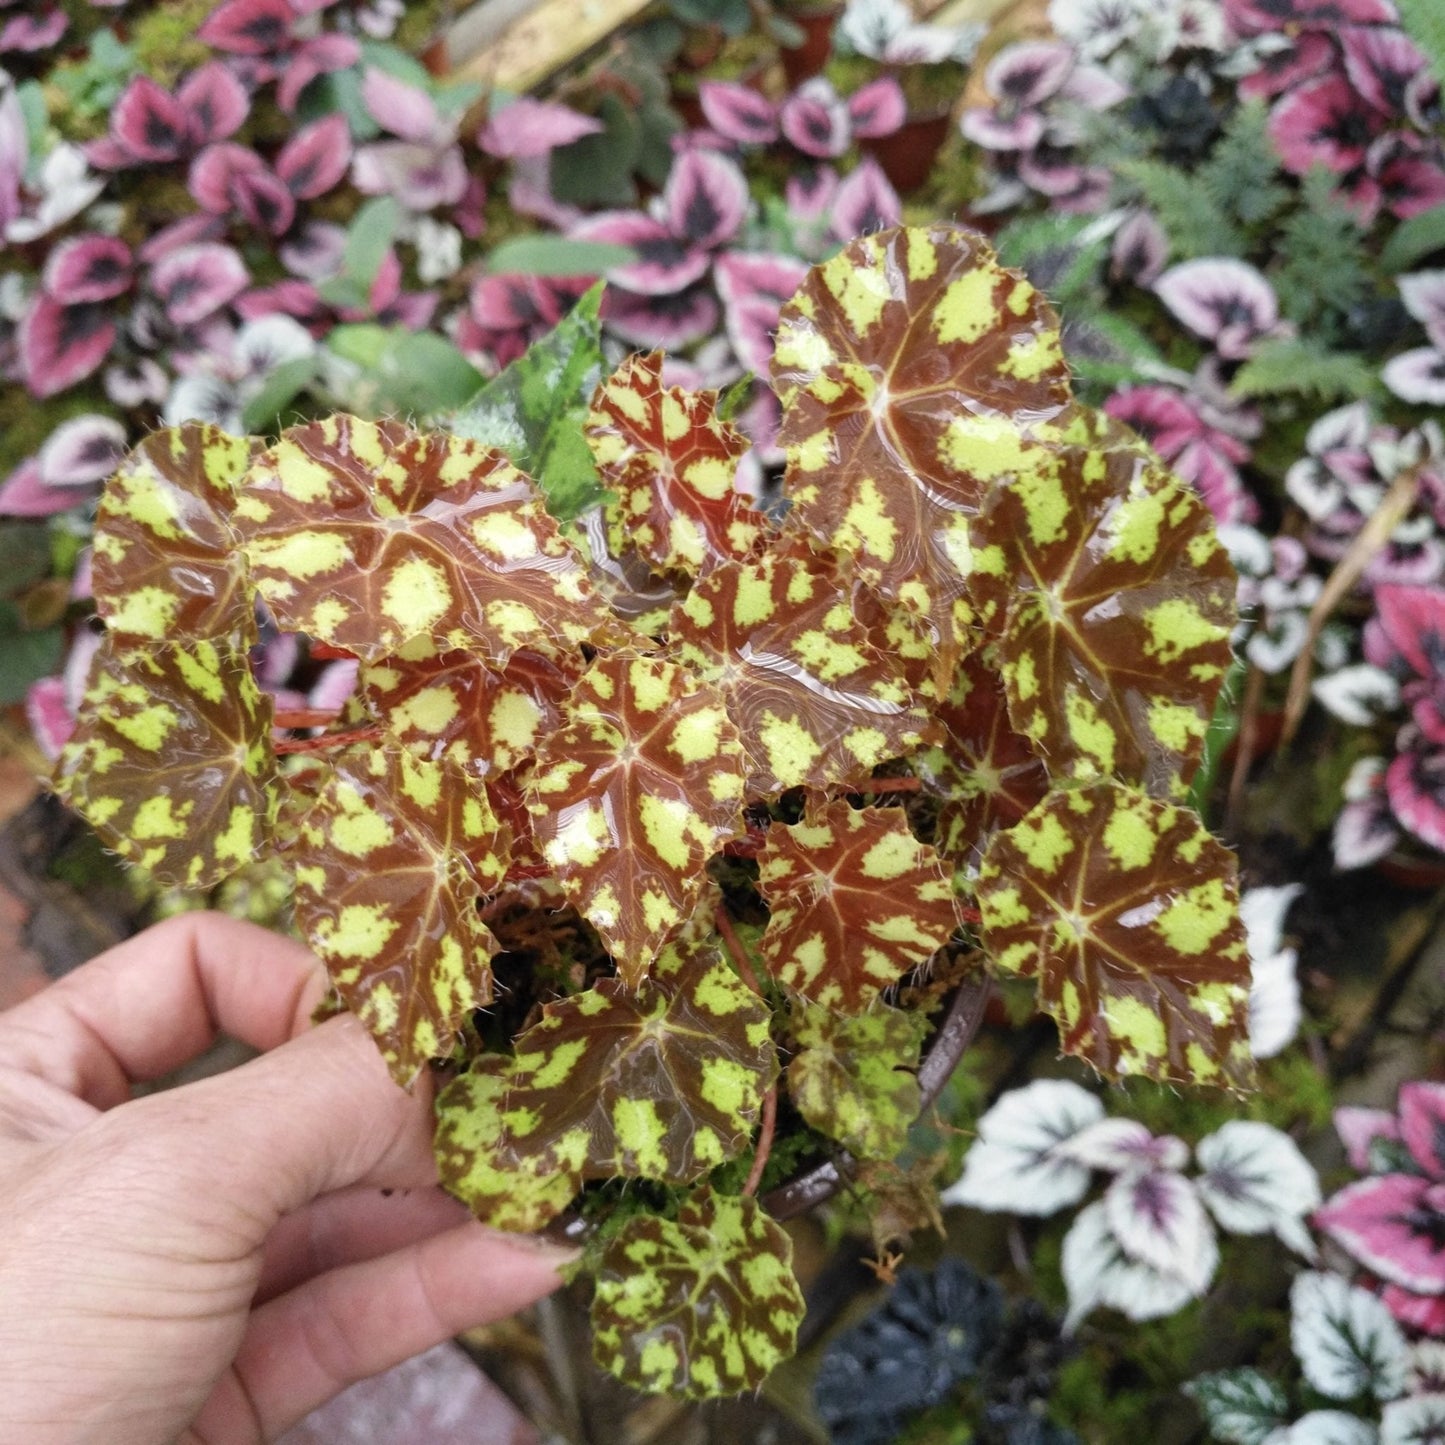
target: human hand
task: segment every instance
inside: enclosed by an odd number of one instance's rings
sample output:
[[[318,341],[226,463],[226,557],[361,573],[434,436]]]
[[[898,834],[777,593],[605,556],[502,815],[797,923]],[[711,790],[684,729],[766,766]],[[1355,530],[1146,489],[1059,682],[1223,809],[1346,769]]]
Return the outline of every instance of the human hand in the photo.
[[[505,1316],[555,1288],[561,1254],[487,1231],[435,1185],[427,1080],[410,1097],[393,1083],[365,1029],[351,1015],[307,1026],[325,983],[318,960],[294,942],[220,914],[181,915],[120,945],[0,1017],[0,1445],[261,1445],[359,1378],[379,1372],[467,1328]],[[133,1100],[131,1084],[165,1075],[202,1051],[221,1030],[264,1052],[228,1073]]]

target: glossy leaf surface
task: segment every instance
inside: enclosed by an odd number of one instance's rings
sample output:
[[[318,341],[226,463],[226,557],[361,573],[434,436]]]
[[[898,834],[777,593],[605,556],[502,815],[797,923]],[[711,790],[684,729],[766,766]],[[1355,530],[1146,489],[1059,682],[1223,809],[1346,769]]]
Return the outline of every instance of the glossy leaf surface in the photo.
[[[1055,777],[1119,776],[1141,782],[1159,797],[1181,794],[1199,758],[1219,688],[1231,661],[1229,636],[1236,619],[1234,570],[1215,538],[1209,512],[1192,492],[1175,483],[1163,467],[1124,450],[1057,449],[1008,486],[996,488],[974,525],[973,595],[988,622],[1000,632],[997,647],[1014,727],[1045,755]]]
[[[1139,1073],[1156,1079],[1246,1085],[1252,1072],[1246,1029],[1249,964],[1245,933],[1239,918],[1234,858],[1206,832],[1194,814],[1108,782],[1080,791],[1053,793],[1017,826],[994,837],[983,859],[978,894],[986,947],[1000,972],[1039,979],[1039,1003],[1059,1024],[1063,1049],[1087,1059],[1108,1078]]]
[[[594,393],[586,425],[586,437],[603,482],[617,494],[607,508],[612,552],[619,554],[631,544],[659,570],[679,569],[695,575],[706,563],[747,555],[760,536],[763,517],[733,488],[738,462],[749,443],[739,429],[717,415],[717,393],[662,385],[662,352],[630,356]]]
[[[491,811],[485,792],[453,764],[416,757],[404,750],[356,747],[335,756],[290,855],[296,875],[296,920],[348,1007],[369,1026],[396,1080],[408,1087],[429,1059],[448,1053],[467,1011],[492,1001],[489,960],[497,944],[476,913],[479,898],[500,885],[508,860],[507,836]]]
[[[682,963],[674,957],[664,961],[665,978],[646,978],[632,991],[616,979],[603,979],[595,988],[545,1006],[542,1020],[518,1037],[516,1056],[506,1074],[499,1129],[473,1133],[467,1146],[454,1128],[450,1144],[449,1183],[486,1218],[515,1213],[512,1204],[491,1202],[491,1195],[507,1193],[507,1179],[519,1174],[524,1181],[541,1172],[567,1177],[570,1193],[546,1196],[565,1200],[586,1179],[624,1176],[687,1184],[744,1149],[759,1115],[763,1093],[776,1077],[777,1063],[765,1006],[712,951]]]
[[[993,449],[1015,450],[1019,425],[1057,414],[1070,400],[1056,317],[1026,280],[1000,267],[984,242],[948,226],[888,231],[856,240],[811,273],[795,298],[782,309],[773,368],[773,381],[785,408],[779,440],[788,453],[787,492],[802,526],[852,557],[863,579],[928,621],[947,655],[963,652],[972,615],[965,596],[968,518],[982,503],[989,473],[980,467],[978,439],[958,432],[959,420],[982,414]]]
[[[526,794],[541,854],[557,874],[570,900],[597,928],[629,987],[643,979],[654,955],[689,920],[703,883],[703,865],[725,842],[742,835],[741,812],[746,766],[742,749],[719,692],[668,661],[625,653],[599,658],[577,684],[559,727],[543,744]]]
[[[528,479],[499,453],[441,433],[418,434],[395,422],[373,423],[342,416],[289,429],[253,466],[235,513],[257,588],[283,625],[375,661],[418,637],[480,652],[501,665],[519,647],[573,644],[605,628],[608,622],[575,555],[560,535]]]
[[[57,764],[57,786],[63,798],[93,825],[106,844],[165,883],[192,888],[209,888],[252,860],[267,842],[276,807],[272,786],[276,768],[270,745],[272,701],[256,687],[245,652],[221,643],[202,640],[144,651],[122,651],[109,640],[101,649],[75,732]]]
[[[805,1305],[791,1266],[792,1242],[751,1197],[724,1197],[706,1193],[683,1206],[675,1221],[638,1215],[627,1222],[602,1252],[591,1316],[597,1362],[635,1389],[697,1398],[734,1394],[759,1388],[772,1368],[792,1354]]]
[[[553,658],[531,649],[516,652],[500,670],[472,651],[440,651],[424,639],[393,656],[362,668],[359,686],[380,726],[401,744],[423,756],[448,759],[481,777],[511,770],[533,755],[541,740],[558,726],[563,705],[581,668],[579,659],[563,655]]]
[[[804,1004],[792,1020],[797,1049],[787,1069],[789,1096],[805,1121],[861,1158],[892,1159],[902,1150],[922,1102],[915,1074],[927,1022],[922,1015],[877,1003],[865,1013],[843,1016],[819,1005]]]
[[[674,610],[667,628],[683,659],[702,676],[719,684],[752,765],[748,791],[757,796],[803,785],[819,788],[868,776],[876,765],[908,752],[933,731],[924,709],[895,662],[888,658],[876,600],[800,539],[778,545],[756,560],[725,563],[708,571]]]
[[[232,437],[214,425],[191,422],[151,434],[127,456],[107,485],[98,508],[94,541],[93,583],[98,612],[112,633],[125,642],[166,642],[185,637],[244,642],[255,638],[255,620],[250,596],[244,585],[244,563],[230,519],[236,487],[260,445],[247,438]]]
[[[778,981],[815,1002],[851,1013],[862,1009],[912,967],[926,959],[946,942],[959,922],[950,881],[934,850],[912,837],[901,809],[855,809],[841,800],[814,810],[795,826],[772,825],[759,858],[759,886],[772,912],[760,947],[767,968]]]

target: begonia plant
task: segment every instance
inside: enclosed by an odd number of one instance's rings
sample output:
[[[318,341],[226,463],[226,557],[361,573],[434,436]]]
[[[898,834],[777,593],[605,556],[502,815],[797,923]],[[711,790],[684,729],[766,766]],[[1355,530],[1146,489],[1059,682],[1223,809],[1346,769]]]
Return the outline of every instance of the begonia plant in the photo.
[[[598,1359],[634,1386],[701,1397],[752,1389],[791,1349],[802,1306],[787,1238],[758,1200],[808,1159],[888,1161],[920,1104],[915,1070],[942,999],[980,969],[1037,982],[1064,1046],[1105,1074],[1246,1086],[1249,963],[1230,856],[1182,802],[1228,661],[1235,581],[1206,509],[1123,427],[1073,401],[1054,313],[972,233],[931,226],[864,237],[809,274],[783,310],[775,365],[790,506],[781,522],[754,509],[734,484],[744,443],[715,396],[666,385],[658,355],[631,358],[582,392],[581,419],[554,396],[567,370],[547,361],[553,387],[501,389],[494,404],[545,417],[503,431],[510,455],[466,434],[341,415],[289,428],[273,443],[190,422],[152,435],[122,463],[101,498],[93,582],[105,630],[77,730],[59,758],[58,788],[111,846],[159,880],[203,889],[276,855],[294,879],[293,918],[404,1087],[439,1068],[437,1155],[442,1182],[494,1226],[534,1231],[574,1211],[587,1243]],[[303,637],[315,663],[352,662],[355,693],[276,700],[255,668],[259,615],[272,637]],[[601,505],[565,526],[547,510],[559,455],[575,470],[589,454]]]

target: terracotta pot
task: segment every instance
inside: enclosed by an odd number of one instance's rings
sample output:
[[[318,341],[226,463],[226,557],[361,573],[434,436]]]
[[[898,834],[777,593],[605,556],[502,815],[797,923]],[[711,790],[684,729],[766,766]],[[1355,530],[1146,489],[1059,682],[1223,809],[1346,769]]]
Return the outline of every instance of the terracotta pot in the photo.
[[[948,135],[951,122],[951,110],[945,109],[934,114],[909,118],[895,133],[862,141],[863,149],[875,158],[894,187],[903,195],[916,190],[928,179],[941,148]]]
[[[840,4],[830,4],[814,9],[786,13],[786,19],[800,28],[804,33],[803,43],[796,47],[780,47],[780,59],[790,90],[821,71],[830,57],[833,25],[842,8]]]
[[[1420,855],[1397,847],[1373,865],[1373,871],[1386,881],[1398,887],[1422,891],[1434,891],[1445,886],[1445,857]]]

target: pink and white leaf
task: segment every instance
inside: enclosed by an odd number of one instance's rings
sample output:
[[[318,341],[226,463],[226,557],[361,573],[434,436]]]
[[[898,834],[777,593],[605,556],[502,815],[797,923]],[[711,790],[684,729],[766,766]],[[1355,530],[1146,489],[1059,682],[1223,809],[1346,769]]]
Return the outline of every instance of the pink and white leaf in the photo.
[[[490,116],[477,135],[477,142],[481,149],[492,156],[505,159],[544,156],[559,147],[568,145],[587,135],[599,133],[604,129],[602,121],[561,104],[522,96],[514,99]]]
[[[1393,119],[1402,118],[1405,112],[1405,94],[1410,81],[1428,68],[1428,61],[1405,32],[1393,26],[1344,26],[1338,32],[1346,74],[1356,91],[1376,110]]]
[[[1164,273],[1155,284],[1155,291],[1171,312],[1197,335],[1214,341],[1222,357],[1236,360],[1248,354],[1250,342],[1276,328],[1279,318],[1277,297],[1269,283],[1255,267],[1232,258],[1205,258],[1180,263]]]
[[[40,518],[69,510],[84,502],[86,498],[69,489],[46,486],[41,477],[38,462],[35,458],[27,458],[18,465],[0,485],[0,516],[10,516]]]
[[[1399,683],[1388,673],[1366,662],[1344,667],[1316,679],[1311,687],[1312,695],[1333,715],[1351,726],[1368,727],[1400,705]]]
[[[191,124],[187,111],[178,99],[146,75],[137,75],[129,84],[116,102],[111,114],[110,136],[132,162],[162,162],[177,159],[190,148]]]
[[[749,198],[747,180],[735,162],[715,152],[689,149],[678,156],[672,166],[662,194],[663,215],[673,235],[692,247],[710,250],[733,238],[741,228],[747,213]]]
[[[1441,1186],[1411,1175],[1395,1173],[1372,1177],[1348,1184],[1331,1197],[1314,1216],[1314,1225],[1372,1273],[1418,1294],[1445,1294],[1445,1217]]]
[[[35,396],[44,398],[65,390],[97,370],[110,352],[117,334],[110,310],[100,302],[66,306],[43,294],[36,297],[18,329],[19,358],[26,385]]]
[[[69,19],[59,6],[50,6],[35,14],[22,13],[11,18],[0,29],[0,53],[14,52],[34,53],[50,49],[64,36],[69,26]]]
[[[803,222],[818,222],[830,213],[839,182],[836,170],[831,166],[823,165],[789,176],[784,188],[784,198],[790,215]]]
[[[227,66],[217,61],[211,61],[197,68],[181,83],[176,92],[176,99],[186,116],[190,144],[199,146],[226,139],[240,129],[249,114],[250,102],[246,89]]]
[[[907,116],[907,104],[902,90],[897,80],[891,76],[882,76],[859,88],[849,96],[846,104],[854,137],[875,138],[892,134],[902,126]]]
[[[1419,746],[1407,748],[1391,760],[1385,771],[1385,791],[1395,818],[1407,831],[1436,850],[1445,851],[1445,751],[1435,747]]]
[[[727,307],[747,299],[762,297],[776,301],[778,308],[795,294],[808,272],[808,262],[784,253],[728,250],[719,254],[714,260],[713,277],[719,295]]]
[[[979,1119],[977,1137],[965,1157],[963,1176],[941,1194],[943,1203],[1031,1215],[1048,1215],[1078,1202],[1088,1191],[1092,1170],[1068,1155],[1064,1146],[1104,1116],[1103,1105],[1095,1095],[1077,1085],[1063,1080],[1040,1080],[1005,1094]]]
[[[984,107],[971,107],[964,112],[960,120],[960,129],[963,136],[974,144],[984,149],[1002,153],[1029,152],[1043,140],[1047,123],[1041,112],[1032,109],[1010,112]]]
[[[468,177],[464,158],[459,146],[449,144],[442,147],[404,140],[374,142],[358,148],[353,158],[352,179],[357,188],[367,194],[389,194],[410,212],[422,214],[441,206],[457,204],[466,193]]]
[[[709,125],[720,135],[738,144],[767,144],[778,139],[780,132],[777,106],[753,87],[736,82],[705,80],[699,83],[698,96],[702,111]]]
[[[661,295],[634,294],[620,287],[608,287],[601,314],[612,334],[636,347],[646,349],[670,349],[688,346],[710,335],[719,323],[718,302],[707,288],[700,285]]]
[[[1076,58],[1073,48],[1066,43],[1039,40],[1017,42],[1002,49],[987,66],[984,79],[988,93],[1012,110],[1023,110],[1037,107],[1059,91],[1075,66]]]
[[[1376,1140],[1392,1142],[1402,1139],[1399,1118],[1388,1110],[1356,1106],[1338,1106],[1333,1113],[1333,1121],[1336,1132],[1345,1148],[1349,1164],[1360,1173],[1374,1172],[1373,1145]]]
[[[1272,1233],[1296,1253],[1313,1260],[1317,1252],[1303,1218],[1322,1202],[1318,1176],[1290,1137],[1274,1127],[1253,1120],[1231,1120],[1197,1144],[1195,1153],[1201,1172],[1194,1184],[1200,1197],[1220,1226],[1231,1233],[1250,1235]]]
[[[783,102],[779,117],[782,134],[797,149],[807,155],[823,159],[835,158],[847,150],[851,137],[851,123],[847,107],[827,81],[819,76],[805,83]]]
[[[123,293],[131,286],[133,257],[130,247],[116,236],[86,235],[61,241],[51,249],[42,274],[42,288],[55,300],[65,305],[108,300]]]
[[[332,222],[311,221],[279,246],[278,255],[292,275],[311,281],[320,281],[338,274],[343,265],[347,236],[344,228]]]
[[[829,229],[835,238],[843,242],[899,224],[902,216],[902,203],[896,191],[878,163],[871,157],[864,157],[858,166],[840,182],[834,198]]]
[[[1445,589],[1429,587],[1384,586],[1377,589],[1375,595],[1375,615],[1365,633],[1365,652],[1369,662],[1388,669],[1396,658],[1402,659],[1419,678],[1435,678],[1445,663]]]
[[[86,487],[103,482],[114,470],[124,455],[127,445],[126,429],[113,418],[97,414],[85,414],[64,422],[51,433],[39,452],[38,461],[41,477],[47,486]]]
[[[631,248],[639,259],[613,268],[608,272],[608,280],[617,286],[639,295],[658,296],[679,293],[706,274],[711,262],[707,250],[692,246],[675,236],[666,225],[640,212],[632,211],[601,212],[588,217],[571,229],[573,239],[610,243]]]
[[[1135,1120],[1115,1117],[1103,1119],[1087,1127],[1061,1147],[1062,1154],[1092,1169],[1113,1173],[1182,1169],[1189,1161],[1189,1147],[1175,1136],[1155,1136],[1141,1123]]]
[[[76,717],[66,705],[64,683],[60,677],[46,677],[32,683],[25,696],[25,715],[31,734],[48,760],[54,762],[75,731]],[[4,514],[4,489],[0,487],[0,514]]]
[[[1445,1180],[1445,1085],[1422,1081],[1405,1083],[1399,1090],[1398,1102],[1401,1136],[1412,1157],[1425,1174],[1436,1180]]]
[[[106,368],[102,380],[106,398],[119,407],[132,409],[144,406],[157,407],[162,403],[169,389],[169,381],[160,364],[150,357],[139,357],[126,362],[116,363]]]
[[[274,169],[293,196],[299,199],[313,199],[330,191],[342,181],[351,159],[350,135],[344,115],[332,114],[304,126],[289,139],[276,156]]]
[[[1433,346],[1411,350],[1396,356],[1386,363],[1381,372],[1382,379],[1392,392],[1407,402],[1427,406],[1445,406],[1445,352]]]
[[[1405,1339],[1387,1308],[1376,1295],[1331,1273],[1309,1272],[1297,1276],[1290,1290],[1292,1348],[1310,1385],[1330,1399],[1349,1400],[1368,1393],[1383,1401],[1399,1395],[1403,1388],[1407,1359]]]
[[[1445,340],[1445,270],[1428,270],[1405,275],[1397,278],[1401,299],[1409,313],[1423,324],[1432,343],[1439,347]]]
[[[214,215],[223,216],[238,208],[239,186],[243,178],[269,175],[269,166],[253,149],[231,142],[208,145],[192,161],[188,175],[188,189],[192,197],[202,209]]]
[[[1063,1328],[1070,1334],[1085,1315],[1099,1306],[1114,1308],[1136,1322],[1172,1315],[1196,1297],[1196,1291],[1182,1277],[1161,1271],[1130,1256],[1112,1229],[1105,1202],[1101,1199],[1081,1210],[1064,1239],[1062,1254],[1062,1274],[1070,1301]],[[1203,1236],[1207,1253],[1201,1261],[1211,1278],[1217,1263],[1217,1248],[1212,1231]]]
[[[1384,123],[1343,74],[1331,73],[1296,87],[1275,104],[1270,116],[1268,130],[1285,168],[1297,174],[1303,174],[1316,164],[1340,175],[1364,164],[1369,143]]]
[[[1380,1293],[1380,1298],[1397,1321],[1406,1327],[1437,1338],[1445,1336],[1445,1296],[1416,1294],[1395,1284],[1385,1284]]]
[[[177,250],[164,257],[152,268],[149,278],[150,287],[163,304],[172,323],[178,326],[191,326],[210,316],[245,289],[249,281],[249,273],[239,254],[231,247],[216,243],[202,243]]]
[[[1218,1259],[1212,1225],[1192,1182],[1170,1169],[1121,1173],[1106,1190],[1103,1202],[1110,1227],[1128,1259],[1185,1282],[1196,1295],[1203,1292],[1212,1277]]]
[[[1167,262],[1170,248],[1167,233],[1150,212],[1141,210],[1132,213],[1117,230],[1112,241],[1110,274],[1116,279],[1130,282],[1141,287],[1150,287],[1162,272]]]
[[[361,90],[363,103],[374,121],[387,133],[420,144],[432,144],[449,132],[432,98],[425,91],[375,67],[368,67],[362,79]]]

